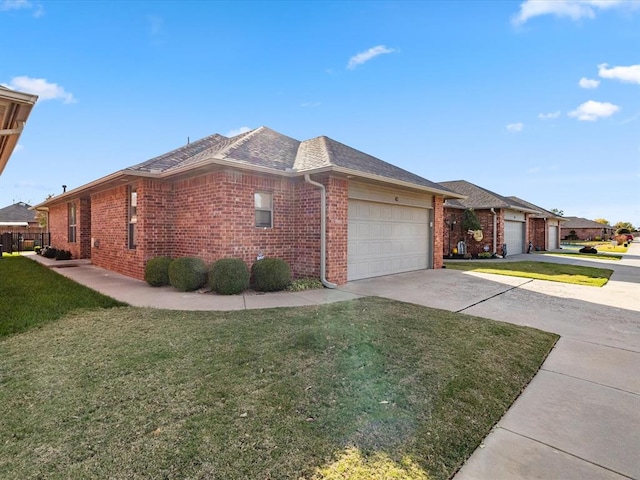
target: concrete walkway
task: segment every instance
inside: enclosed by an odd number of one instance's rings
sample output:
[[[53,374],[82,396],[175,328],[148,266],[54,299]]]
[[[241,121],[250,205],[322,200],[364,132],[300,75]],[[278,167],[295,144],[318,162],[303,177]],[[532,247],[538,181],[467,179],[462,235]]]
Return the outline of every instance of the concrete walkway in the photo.
[[[607,285],[601,288],[579,286],[511,277],[468,273],[451,270],[427,270],[352,282],[337,289],[260,295],[254,293],[229,297],[198,293],[181,293],[172,288],[152,288],[142,282],[77,261],[67,268],[56,268],[58,272],[103,293],[136,306],[193,310],[227,310],[320,304],[372,295],[534,327],[560,334],[561,338],[531,383],[455,477],[456,480],[487,479],[640,479],[640,319],[640,242],[634,242],[622,261],[592,260],[546,255],[514,255],[507,260],[538,260],[613,268],[615,272]],[[49,264],[54,261],[33,256],[36,260]]]

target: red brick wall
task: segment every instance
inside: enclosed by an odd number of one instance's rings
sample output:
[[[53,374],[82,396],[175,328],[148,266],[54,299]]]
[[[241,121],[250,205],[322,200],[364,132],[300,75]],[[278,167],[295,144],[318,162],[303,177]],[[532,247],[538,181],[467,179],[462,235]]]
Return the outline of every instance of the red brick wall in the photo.
[[[529,240],[532,242],[534,249],[537,248],[541,250],[547,250],[547,222],[542,218],[529,218],[529,226],[528,230]]]
[[[432,253],[433,261],[432,261],[434,269],[441,269],[444,263],[443,261],[444,243],[444,236],[439,233],[444,231],[448,236],[449,232],[444,223],[444,212],[443,205],[444,201],[443,197],[437,196],[433,196],[433,216],[434,226],[433,230],[434,234],[433,252]]]
[[[327,198],[326,207],[327,207],[326,258],[326,276],[328,281],[339,285],[347,282],[347,249],[348,245],[347,241],[348,233],[348,180],[332,177],[327,177],[320,182],[325,185]]]
[[[128,198],[129,192],[128,187],[136,187],[139,200],[143,192],[142,180],[129,185],[123,185],[91,196],[91,214],[92,236],[99,244],[92,249],[92,263],[100,267],[115,271],[125,275],[140,279],[144,277],[144,250],[140,247],[142,239],[140,224],[138,226],[138,249],[128,249]],[[144,209],[138,200],[138,218],[142,216]]]
[[[70,251],[74,259],[85,258],[89,258],[90,253],[86,247],[88,244],[82,242],[80,234],[90,228],[90,202],[76,198],[66,202],[61,203],[50,207],[49,214],[49,231],[51,235],[50,243],[52,247]],[[76,242],[69,242],[69,203],[75,204],[76,208]]]
[[[489,247],[489,252],[494,253],[493,248],[493,243],[494,227],[493,229],[494,215],[489,209],[481,209],[475,210],[482,228],[483,238],[481,241],[477,241],[463,230],[462,223],[464,209],[444,208],[444,222],[442,226],[443,237],[442,254],[444,256],[448,255],[457,245],[461,239],[467,244],[467,253],[474,255],[485,251],[485,246]],[[502,244],[504,243],[504,214],[499,208],[496,212],[496,219],[497,229],[496,247],[497,253],[500,253]],[[452,221],[456,221],[451,229]]]
[[[579,240],[592,240],[597,237],[601,239],[608,240],[611,233],[603,234],[603,228],[575,228],[561,227],[561,239],[565,239],[569,235],[572,230],[575,230],[576,235],[578,236]]]
[[[320,272],[320,189],[299,179],[294,186],[294,201],[296,216],[294,241],[295,245],[292,272],[295,278],[315,277],[319,278]]]

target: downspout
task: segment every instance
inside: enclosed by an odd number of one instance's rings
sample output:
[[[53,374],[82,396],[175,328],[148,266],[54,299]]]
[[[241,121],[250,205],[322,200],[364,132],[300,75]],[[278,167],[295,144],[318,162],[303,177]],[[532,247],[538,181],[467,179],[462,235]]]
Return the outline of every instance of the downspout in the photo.
[[[311,179],[309,173],[304,175],[305,182],[317,187],[321,190],[321,222],[320,229],[321,227],[320,238],[320,263],[321,283],[327,288],[334,289],[338,285],[330,282],[326,278],[326,191],[324,185]]]
[[[497,215],[493,207],[490,210],[493,215],[493,245],[492,243],[493,249],[493,253],[496,254],[497,252]]]

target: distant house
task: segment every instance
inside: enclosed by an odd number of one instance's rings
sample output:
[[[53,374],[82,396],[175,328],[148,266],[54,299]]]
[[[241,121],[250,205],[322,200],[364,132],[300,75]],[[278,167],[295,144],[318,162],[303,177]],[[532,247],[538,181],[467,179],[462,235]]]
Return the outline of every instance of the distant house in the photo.
[[[226,257],[242,258],[249,266],[261,255],[281,258],[290,263],[294,277],[321,277],[328,283],[341,284],[351,280],[442,266],[443,202],[461,196],[440,185],[324,136],[302,141],[280,134],[265,126],[230,138],[215,134],[51,198],[35,208],[48,211],[52,246],[71,250],[75,258],[91,258],[93,264],[137,278],[143,278],[145,262],[155,256],[197,256],[209,262]]]
[[[0,85],[0,174],[1,174],[17,144],[19,138],[22,132],[33,107],[37,100],[37,96],[11,90]]]
[[[593,240],[608,240],[611,236],[615,234],[615,229],[611,226],[607,224],[605,225],[585,218],[577,217],[572,217],[566,216],[561,228],[561,235],[563,240],[567,239],[582,240],[586,241]]]
[[[0,209],[0,233],[5,232],[10,232],[14,233],[23,232],[27,232],[33,229],[40,230],[40,226],[36,217],[36,212],[33,210],[29,210],[32,206],[23,202],[19,202],[12,205]]]
[[[560,248],[560,231],[561,225],[565,222],[565,218],[541,207],[514,196],[509,196],[508,198],[536,212],[529,215],[528,238],[535,250],[551,250]]]
[[[549,244],[550,233],[546,229],[536,237],[536,229],[533,223],[538,216],[545,215],[540,208],[512,197],[506,197],[464,180],[439,182],[446,188],[466,197],[462,199],[447,199],[444,206],[443,239],[443,257],[452,254],[454,248],[459,252],[459,245],[461,241],[467,253],[473,255],[483,252],[502,254],[504,244],[508,255],[523,253],[527,251],[529,241],[533,242],[535,238],[540,240],[547,239],[544,243],[540,242],[541,249],[546,249]],[[474,238],[473,234],[462,227],[463,212],[468,209],[473,209],[482,226],[482,239]],[[557,225],[557,216],[546,226]]]

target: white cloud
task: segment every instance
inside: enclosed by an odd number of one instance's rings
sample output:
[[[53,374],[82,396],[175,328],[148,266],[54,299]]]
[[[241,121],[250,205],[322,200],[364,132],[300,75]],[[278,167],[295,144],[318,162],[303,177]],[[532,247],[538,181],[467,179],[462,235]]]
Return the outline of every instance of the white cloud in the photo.
[[[552,15],[560,18],[565,17],[575,21],[585,18],[593,19],[599,11],[604,10],[618,8],[630,9],[638,7],[639,2],[636,0],[525,0],[520,6],[520,11],[512,19],[513,25],[522,25],[532,18],[545,15]]]
[[[585,77],[582,77],[579,81],[579,85],[581,88],[588,89],[594,89],[598,87],[601,81],[593,79],[589,79]]]
[[[75,103],[76,101],[71,93],[65,91],[64,88],[55,83],[51,83],[44,79],[31,78],[26,76],[20,76],[12,78],[7,87],[16,90],[38,95],[40,101],[55,99],[59,99],[66,103]]]
[[[599,102],[590,100],[580,105],[576,110],[567,113],[570,117],[574,117],[582,121],[595,121],[599,118],[603,118],[611,116],[621,109],[619,106],[606,102]]]
[[[545,114],[542,113],[538,114],[538,118],[545,120],[556,119],[560,117],[561,113],[560,111],[557,111]]]
[[[507,125],[506,128],[509,132],[518,133],[516,132],[521,132],[524,126],[523,123],[517,122],[519,123],[512,123]]]
[[[640,84],[640,64],[625,66],[616,66],[608,69],[608,64],[605,63],[598,65],[599,75],[601,78],[614,79],[629,83],[635,83]]]
[[[252,130],[250,127],[244,126],[238,127],[240,128],[230,130],[225,136],[228,137],[232,137],[248,132]]]
[[[14,150],[14,153],[20,152],[20,151],[24,150],[24,146],[21,144],[17,144]]]
[[[349,69],[355,69],[359,65],[363,64],[379,55],[392,53],[397,50],[389,48],[383,45],[379,45],[371,48],[363,52],[361,52],[350,58],[347,67]]]
[[[0,11],[21,10],[33,10],[33,17],[39,17],[44,15],[44,8],[40,2],[34,2],[27,0],[0,0]]]

